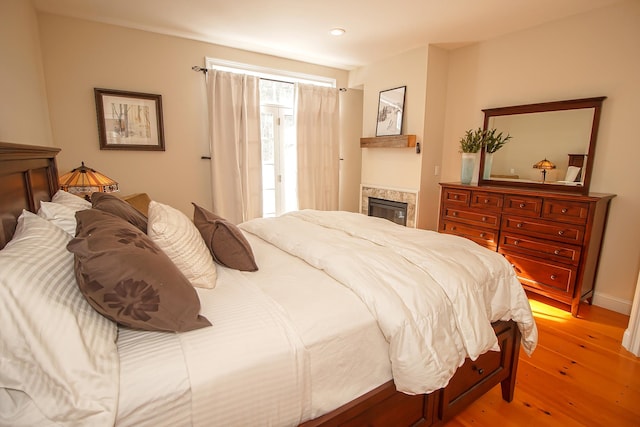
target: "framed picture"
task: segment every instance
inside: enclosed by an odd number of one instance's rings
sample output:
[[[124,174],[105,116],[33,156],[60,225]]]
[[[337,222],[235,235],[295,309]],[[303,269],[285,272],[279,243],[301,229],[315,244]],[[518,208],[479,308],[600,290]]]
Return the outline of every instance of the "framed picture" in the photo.
[[[376,136],[401,135],[406,87],[402,86],[397,88],[381,91],[379,95],[379,100],[376,131]]]
[[[161,95],[94,88],[99,133],[100,149],[105,150],[139,150],[164,151],[165,147],[163,130],[162,103]]]

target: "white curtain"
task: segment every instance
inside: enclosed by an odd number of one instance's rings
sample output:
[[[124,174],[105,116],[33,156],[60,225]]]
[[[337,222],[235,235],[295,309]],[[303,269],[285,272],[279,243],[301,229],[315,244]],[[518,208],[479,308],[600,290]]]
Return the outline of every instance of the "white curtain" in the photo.
[[[208,104],[210,117],[209,124],[211,151],[211,163],[213,198],[213,209],[216,214],[236,224],[254,218],[262,216],[261,142],[260,125],[259,78],[241,74],[210,70],[207,77]]]
[[[297,88],[297,150],[298,172],[298,205],[300,209],[337,210],[339,201],[339,137],[338,133],[339,119],[339,100],[338,89],[298,83]]]

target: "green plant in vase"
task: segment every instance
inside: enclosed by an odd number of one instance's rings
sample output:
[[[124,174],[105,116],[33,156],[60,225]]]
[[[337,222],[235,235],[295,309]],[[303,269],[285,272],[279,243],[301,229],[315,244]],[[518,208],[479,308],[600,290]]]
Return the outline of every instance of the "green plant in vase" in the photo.
[[[470,129],[465,132],[465,136],[460,139],[460,153],[476,153],[483,147],[484,141],[484,131],[480,128],[474,130]]]
[[[484,131],[480,128],[475,130],[471,129],[466,131],[464,136],[460,140],[460,153],[462,153],[461,183],[466,184],[471,183],[475,166],[475,159],[477,158],[477,154],[484,145]]]
[[[485,157],[484,166],[483,179],[490,179],[493,158],[493,154],[499,150],[505,144],[512,138],[509,134],[505,135],[501,132],[497,133],[497,129],[493,129],[484,131],[484,140],[483,144],[485,148]]]

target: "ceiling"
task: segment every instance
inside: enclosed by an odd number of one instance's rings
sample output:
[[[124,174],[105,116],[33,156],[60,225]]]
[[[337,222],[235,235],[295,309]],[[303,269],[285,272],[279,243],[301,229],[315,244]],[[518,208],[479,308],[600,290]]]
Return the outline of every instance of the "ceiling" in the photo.
[[[418,47],[434,44],[449,48],[492,38],[616,3],[623,0],[32,0],[38,11],[74,17],[208,42],[348,70],[379,61]],[[327,34],[334,26],[347,30],[344,35],[337,37]]]

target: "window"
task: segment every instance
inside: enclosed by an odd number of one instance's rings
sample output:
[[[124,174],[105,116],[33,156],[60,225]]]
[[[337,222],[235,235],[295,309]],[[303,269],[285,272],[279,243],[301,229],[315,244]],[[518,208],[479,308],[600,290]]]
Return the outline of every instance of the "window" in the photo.
[[[297,209],[297,169],[296,136],[294,108],[295,98],[295,83],[299,82],[304,83],[335,87],[335,79],[327,78],[277,70],[209,58],[206,59],[207,68],[213,68],[226,71],[260,76],[262,168],[263,217],[270,217]]]

